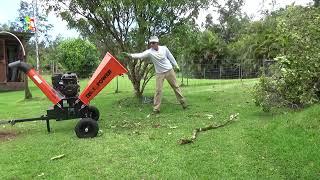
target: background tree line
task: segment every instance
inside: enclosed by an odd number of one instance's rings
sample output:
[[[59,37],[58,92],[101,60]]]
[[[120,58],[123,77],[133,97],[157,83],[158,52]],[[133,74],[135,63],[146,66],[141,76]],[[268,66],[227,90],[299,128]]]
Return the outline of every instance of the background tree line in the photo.
[[[200,72],[205,68],[217,66],[229,66],[237,67],[241,63],[243,70],[248,72],[253,70],[258,71],[262,66],[264,59],[272,59],[276,61],[271,78],[262,74],[261,82],[256,86],[256,103],[268,109],[275,106],[301,107],[319,101],[319,92],[320,84],[318,73],[320,66],[317,49],[320,34],[318,29],[319,21],[319,0],[305,7],[292,4],[272,12],[265,12],[261,20],[254,20],[242,11],[244,0],[229,0],[222,2],[213,0],[207,1],[158,0],[150,2],[143,0],[138,1],[118,0],[94,0],[90,1],[76,0],[67,1],[53,0],[44,0],[46,10],[55,12],[68,22],[69,27],[78,29],[84,42],[77,41],[77,43],[89,43],[94,51],[98,50],[102,56],[108,51],[115,55],[129,70],[128,76],[132,83],[136,96],[140,98],[147,83],[154,74],[153,67],[147,61],[139,60],[126,60],[121,56],[121,52],[139,52],[147,49],[147,39],[154,34],[161,38],[161,43],[165,44],[172,50],[180,65],[188,65],[190,72]],[[67,63],[64,53],[68,53],[68,48],[60,48],[75,40],[63,40],[58,38],[45,45],[40,45],[42,69],[56,69],[51,66],[63,68],[67,70],[81,69],[88,62],[78,63],[77,58],[70,59]],[[196,21],[201,9],[210,7],[214,7],[215,12],[207,15],[206,20],[201,28]],[[100,59],[95,55],[90,62],[94,71],[94,66]],[[89,71],[81,74],[88,76],[93,72]],[[219,17],[212,17],[215,13]],[[30,54],[32,60],[33,53]]]

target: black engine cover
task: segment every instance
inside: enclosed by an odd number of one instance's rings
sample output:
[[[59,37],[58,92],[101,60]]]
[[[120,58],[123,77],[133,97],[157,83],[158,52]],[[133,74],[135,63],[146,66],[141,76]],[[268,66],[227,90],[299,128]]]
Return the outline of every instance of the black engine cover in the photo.
[[[67,97],[77,97],[80,90],[79,82],[76,74],[74,73],[68,73],[64,74],[54,74],[52,77],[52,82],[53,88],[61,93]]]

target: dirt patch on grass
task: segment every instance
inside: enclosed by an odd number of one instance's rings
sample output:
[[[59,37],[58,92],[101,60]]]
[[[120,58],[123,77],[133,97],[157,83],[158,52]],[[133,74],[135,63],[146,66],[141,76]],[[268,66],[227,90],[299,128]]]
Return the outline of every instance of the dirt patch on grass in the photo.
[[[13,132],[0,132],[0,143],[2,141],[6,141],[11,140],[17,137],[17,133]]]

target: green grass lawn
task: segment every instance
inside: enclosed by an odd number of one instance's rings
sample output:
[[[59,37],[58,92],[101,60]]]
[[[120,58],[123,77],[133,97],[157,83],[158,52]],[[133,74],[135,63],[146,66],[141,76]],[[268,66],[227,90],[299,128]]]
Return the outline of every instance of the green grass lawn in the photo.
[[[51,121],[52,133],[47,134],[45,122],[33,122],[19,123],[14,126],[6,125],[0,127],[0,132],[10,132],[17,133],[17,137],[6,140],[0,140],[0,175],[1,179],[154,179],[302,179],[318,179],[320,175],[320,157],[319,153],[320,141],[320,105],[315,105],[303,110],[294,112],[287,110],[281,113],[265,113],[253,103],[251,95],[252,88],[256,80],[189,80],[189,86],[183,87],[183,92],[191,107],[184,111],[176,101],[173,92],[166,82],[161,113],[157,116],[148,116],[152,109],[152,104],[142,104],[133,97],[132,87],[126,78],[119,77],[120,93],[115,94],[115,80],[96,97],[91,103],[100,109],[101,117],[99,124],[101,132],[98,137],[91,139],[78,139],[73,131],[77,120],[59,122]],[[0,119],[36,117],[42,115],[51,104],[31,82],[30,85],[34,98],[30,100],[23,100],[24,91],[0,93]],[[238,121],[225,127],[200,133],[196,141],[192,144],[180,145],[176,142],[181,138],[191,136],[193,129],[200,127],[204,127],[213,123],[218,124],[228,120],[229,116],[235,113],[239,113]],[[153,80],[146,89],[145,96],[153,96]],[[53,157],[62,154],[66,155],[62,159],[49,160]],[[81,81],[83,88],[87,81]],[[208,114],[214,116],[210,120]]]

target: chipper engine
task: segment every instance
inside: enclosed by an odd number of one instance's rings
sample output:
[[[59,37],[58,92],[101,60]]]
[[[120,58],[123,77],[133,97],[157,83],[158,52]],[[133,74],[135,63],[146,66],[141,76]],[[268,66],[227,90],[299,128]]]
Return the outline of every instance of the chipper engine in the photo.
[[[34,118],[0,121],[0,124],[9,123],[13,125],[16,123],[29,121],[42,120],[46,121],[47,127],[47,131],[50,132],[50,120],[62,121],[63,120],[80,119],[74,129],[78,138],[88,138],[97,136],[99,129],[97,121],[99,120],[100,113],[96,107],[89,105],[90,101],[116,76],[126,73],[128,71],[109,53],[107,53],[91,78],[88,84],[81,93],[78,79],[76,73],[56,74],[52,76],[52,87],[28,64],[18,61],[9,64],[9,68],[17,68],[25,73],[49,99],[53,103],[53,107],[47,110],[46,114],[40,117]]]

